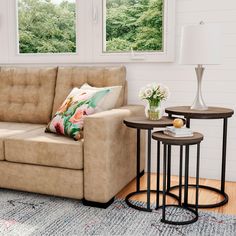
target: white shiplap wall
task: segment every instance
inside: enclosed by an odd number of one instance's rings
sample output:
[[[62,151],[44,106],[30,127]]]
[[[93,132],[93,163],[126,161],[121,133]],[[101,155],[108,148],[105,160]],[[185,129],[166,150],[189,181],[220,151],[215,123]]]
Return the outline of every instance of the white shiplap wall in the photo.
[[[208,23],[218,23],[222,25],[224,34],[224,57],[223,64],[218,66],[211,66],[207,67],[204,77],[203,88],[204,97],[207,105],[228,107],[236,110],[236,0],[176,0],[176,13],[176,58],[178,58],[179,50],[180,33],[182,25],[191,24],[196,24],[202,20]],[[171,89],[171,97],[165,106],[186,105],[191,105],[195,96],[196,82],[194,67],[180,65],[176,62],[174,63],[135,63],[127,64],[127,77],[129,84],[129,103],[140,103],[137,95],[140,88],[148,83],[155,81],[166,84]],[[221,161],[222,125],[222,120],[195,120],[191,122],[193,129],[204,133],[205,139],[201,146],[201,177],[220,179]],[[227,180],[236,181],[236,116],[229,120],[228,144],[227,153]],[[8,14],[6,9],[7,1],[0,0],[0,60],[4,61],[8,56],[9,51],[7,37],[5,37],[7,30]],[[178,160],[174,154],[173,161],[173,173],[177,174]],[[156,151],[155,144],[153,141],[152,166],[155,167]],[[190,173],[194,175],[194,163],[191,163]],[[194,159],[195,155],[190,157]],[[176,153],[176,148],[173,152]]]
[[[177,0],[176,29],[176,57],[178,59],[181,27],[188,24],[196,24],[202,20],[207,23],[218,23],[222,26],[224,35],[223,56],[223,64],[218,66],[210,66],[206,67],[203,83],[203,92],[206,103],[210,106],[217,106],[228,107],[236,110],[236,0]],[[140,87],[150,82],[157,81],[165,84],[170,88],[171,96],[165,106],[189,105],[193,102],[196,90],[196,78],[194,68],[190,66],[179,65],[176,58],[176,63],[142,64],[127,64],[129,88],[129,102],[134,103],[139,102],[137,95]],[[192,120],[191,125],[192,129],[203,133],[205,137],[204,141],[201,146],[201,176],[209,178],[220,179],[221,167],[222,124],[222,120]],[[236,181],[236,116],[229,119],[228,134],[227,159],[227,167],[226,176],[227,180]],[[178,163],[179,159],[174,154],[173,163],[173,173],[178,174]],[[152,162],[154,168],[156,161],[156,145],[153,141]],[[195,162],[191,161],[190,174],[195,175]],[[191,159],[195,160],[195,152],[191,151]],[[176,148],[172,152],[177,153]]]

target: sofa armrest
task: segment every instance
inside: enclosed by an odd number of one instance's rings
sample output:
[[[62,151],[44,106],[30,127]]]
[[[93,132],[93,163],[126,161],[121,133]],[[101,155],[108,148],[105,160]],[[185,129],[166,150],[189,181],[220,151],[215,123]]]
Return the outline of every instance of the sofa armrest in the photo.
[[[139,116],[144,115],[144,107],[140,105],[130,105],[119,108],[99,113],[87,117],[84,122],[84,200],[102,203],[106,203],[112,198],[136,176],[136,130],[127,127],[123,124],[123,120],[127,117],[132,116]],[[145,148],[145,130],[141,134],[141,170],[144,170]]]

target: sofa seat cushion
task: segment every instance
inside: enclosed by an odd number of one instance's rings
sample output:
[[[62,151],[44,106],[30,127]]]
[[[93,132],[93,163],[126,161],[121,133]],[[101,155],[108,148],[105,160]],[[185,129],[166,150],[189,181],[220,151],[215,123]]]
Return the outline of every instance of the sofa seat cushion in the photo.
[[[0,160],[4,160],[4,142],[3,140],[7,137],[15,135],[24,133],[28,131],[33,130],[44,126],[41,125],[33,124],[20,123],[6,122],[0,122]]]
[[[45,127],[28,132],[18,135],[10,137],[5,140],[5,159],[11,162],[32,164],[46,166],[55,167],[59,167],[79,170],[83,169],[83,141],[75,141],[69,138],[55,134],[48,133],[44,133]]]

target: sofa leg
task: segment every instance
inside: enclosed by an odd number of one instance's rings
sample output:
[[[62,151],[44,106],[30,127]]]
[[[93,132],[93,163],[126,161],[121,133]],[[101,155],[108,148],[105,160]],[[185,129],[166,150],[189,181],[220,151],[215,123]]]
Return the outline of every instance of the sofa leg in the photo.
[[[89,201],[85,199],[82,200],[83,204],[83,205],[88,206],[100,208],[106,209],[108,207],[113,203],[115,198],[113,196],[113,198],[109,200],[109,201],[105,203],[101,203],[92,201]]]

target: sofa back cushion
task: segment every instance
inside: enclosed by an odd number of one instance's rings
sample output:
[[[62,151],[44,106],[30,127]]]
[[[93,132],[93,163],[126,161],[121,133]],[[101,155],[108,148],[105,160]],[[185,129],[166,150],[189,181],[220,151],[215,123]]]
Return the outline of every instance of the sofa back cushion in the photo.
[[[57,74],[57,68],[25,68],[17,67],[19,68],[14,68],[2,67],[0,73],[0,121],[18,122],[22,122],[44,124],[49,122],[51,117],[52,108],[55,91],[55,87]]]
[[[56,88],[56,92],[54,101],[53,110],[53,116],[72,89],[75,87],[81,87],[85,82],[92,86],[99,87],[114,86],[121,85],[122,87],[120,95],[116,105],[116,107],[120,107],[126,103],[126,70],[124,66],[117,67],[59,67],[58,72]]]

